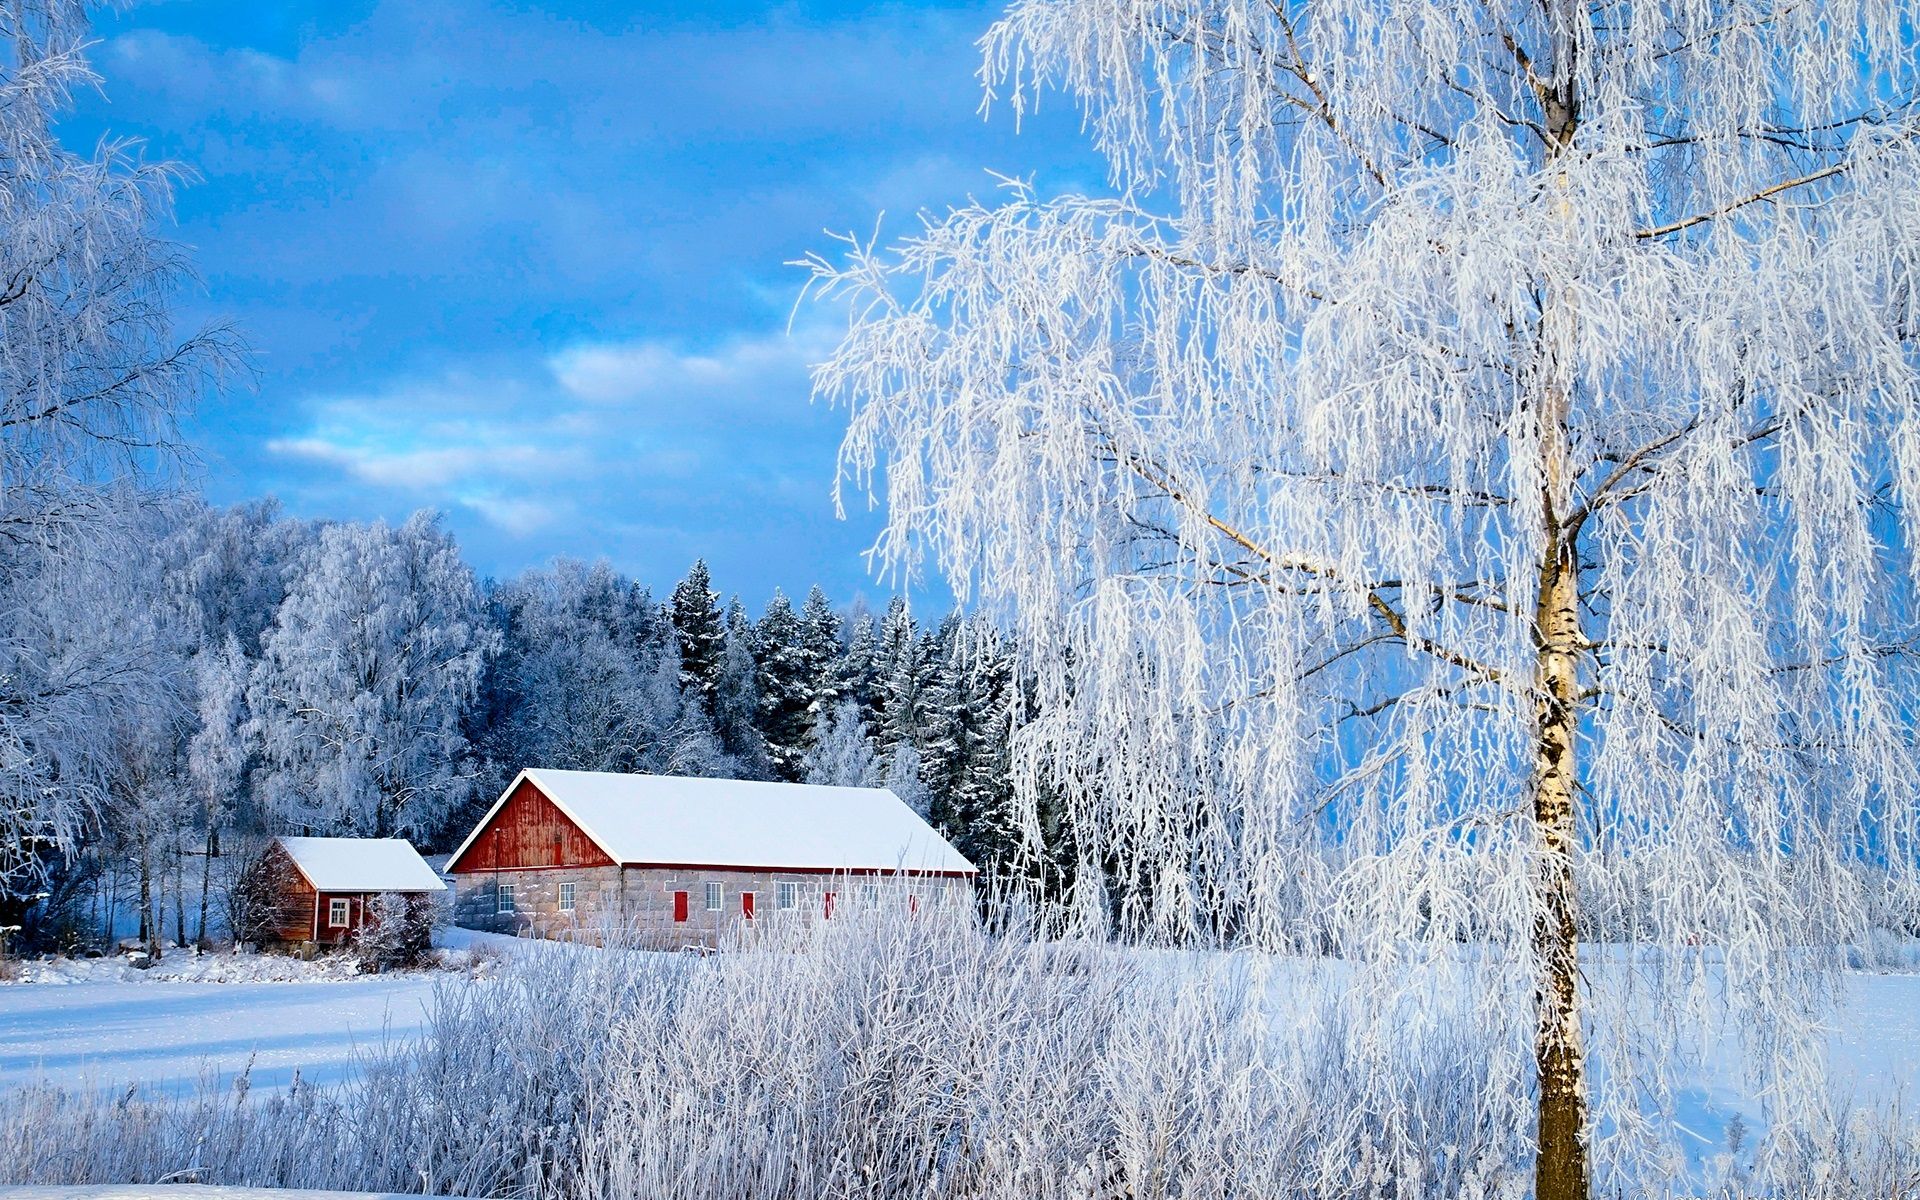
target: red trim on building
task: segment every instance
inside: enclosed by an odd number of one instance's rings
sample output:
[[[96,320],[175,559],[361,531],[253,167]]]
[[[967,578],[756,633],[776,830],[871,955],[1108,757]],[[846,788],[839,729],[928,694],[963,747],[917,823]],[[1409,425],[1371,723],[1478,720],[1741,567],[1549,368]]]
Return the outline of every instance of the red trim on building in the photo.
[[[621,868],[702,871],[744,871],[827,876],[865,876],[927,878],[974,878],[978,871],[901,869],[895,868],[851,868],[797,867],[766,864],[643,862],[622,862]]]

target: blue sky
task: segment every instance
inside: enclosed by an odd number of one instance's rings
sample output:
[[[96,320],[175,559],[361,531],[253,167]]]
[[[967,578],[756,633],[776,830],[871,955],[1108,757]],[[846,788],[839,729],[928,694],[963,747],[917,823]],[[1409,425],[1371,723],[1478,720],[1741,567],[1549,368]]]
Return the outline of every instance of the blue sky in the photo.
[[[443,509],[478,570],[501,577],[561,554],[605,558],[660,590],[705,555],[720,586],[758,606],[772,590],[823,582],[837,598],[883,595],[860,556],[878,526],[871,514],[835,521],[829,494],[841,416],[809,404],[805,367],[831,344],[833,313],[805,309],[787,332],[802,274],[784,263],[830,244],[825,231],[908,231],[916,213],[992,193],[990,170],[1038,177],[1043,187],[1094,187],[1100,174],[1065,100],[1017,131],[1004,109],[982,119],[975,44],[999,5],[541,5],[175,0],[101,15],[93,57],[105,84],[65,126],[70,141],[129,135],[201,175],[178,199],[178,238],[192,246],[206,289],[186,302],[187,320],[231,319],[254,348],[257,384],[208,399],[190,425],[206,494],[219,503],[272,493],[297,515],[396,519],[422,505]],[[915,593],[939,601],[937,581]]]

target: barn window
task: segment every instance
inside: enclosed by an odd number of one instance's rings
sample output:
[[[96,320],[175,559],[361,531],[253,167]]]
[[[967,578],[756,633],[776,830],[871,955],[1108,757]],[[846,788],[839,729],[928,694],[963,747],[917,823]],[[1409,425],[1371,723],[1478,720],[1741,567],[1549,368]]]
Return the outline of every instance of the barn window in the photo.
[[[869,883],[862,885],[861,890],[862,903],[869,908],[874,908],[878,907],[879,891],[877,885]]]
[[[782,881],[777,884],[777,907],[782,910],[791,910],[798,907],[798,885],[791,881]]]
[[[712,912],[722,911],[723,903],[723,884],[716,881],[709,881],[704,884],[705,892],[705,906],[707,911]]]
[[[575,911],[576,905],[576,885],[572,882],[563,882],[558,885],[558,902],[560,911],[567,912]]]
[[[329,925],[335,927],[343,927],[349,924],[349,901],[344,898],[334,898],[329,901]]]
[[[499,884],[496,890],[496,913],[501,914],[511,914],[515,912],[515,884]]]

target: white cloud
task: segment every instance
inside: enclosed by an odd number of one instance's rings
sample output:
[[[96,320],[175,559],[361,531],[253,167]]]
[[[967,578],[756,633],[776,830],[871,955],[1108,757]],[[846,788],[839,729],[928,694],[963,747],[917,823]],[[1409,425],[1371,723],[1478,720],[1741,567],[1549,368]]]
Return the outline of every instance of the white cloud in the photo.
[[[307,61],[283,58],[248,47],[221,50],[197,38],[142,28],[111,38],[102,51],[114,77],[136,86],[156,90],[201,109],[222,109],[252,113],[266,112],[308,119],[335,119],[364,108],[363,94],[349,75]]]
[[[485,494],[466,494],[458,497],[459,503],[475,512],[495,527],[515,536],[525,536],[558,524],[570,506],[526,497],[513,497]]]
[[[599,404],[649,399],[666,394],[711,396],[775,390],[805,398],[809,365],[825,356],[829,344],[822,330],[810,329],[731,339],[712,350],[684,350],[661,340],[597,343],[572,347],[550,358],[548,365],[558,383],[571,395]]]
[[[508,536],[521,537],[568,522],[603,523],[613,511],[635,505],[691,503],[687,485],[717,468],[732,475],[753,461],[744,490],[785,500],[782,478],[816,414],[809,411],[807,366],[828,352],[828,343],[818,330],[726,338],[711,349],[690,348],[655,339],[577,344],[523,368],[507,363],[491,374],[467,367],[440,378],[402,382],[377,392],[311,398],[302,405],[306,426],[271,439],[265,448],[281,461],[309,468],[293,486],[333,490],[344,477],[413,503],[464,508]],[[828,448],[815,447],[804,456],[830,462]]]

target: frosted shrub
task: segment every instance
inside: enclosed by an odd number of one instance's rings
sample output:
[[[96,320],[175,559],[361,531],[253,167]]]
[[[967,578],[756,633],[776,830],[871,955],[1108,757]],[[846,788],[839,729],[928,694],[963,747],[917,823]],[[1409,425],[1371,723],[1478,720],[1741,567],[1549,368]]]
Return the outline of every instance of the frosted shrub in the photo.
[[[377,895],[369,905],[369,920],[354,936],[354,952],[363,970],[375,972],[419,966],[430,952],[434,925],[439,913],[432,895],[389,893]]]
[[[378,1048],[350,1086],[266,1095],[212,1082],[183,1101],[37,1089],[0,1094],[0,1184],[147,1181],[168,1177],[213,1183],[581,1198],[900,1197],[1524,1196],[1532,1180],[1527,1099],[1513,1083],[1528,1061],[1525,1036],[1492,1046],[1460,993],[1474,966],[1278,958],[1238,952],[1163,951],[1060,938],[1033,918],[1006,918],[990,936],[967,907],[925,908],[909,920],[885,894],[875,906],[816,924],[769,919],[718,954],[671,954],[534,943],[510,958],[498,979],[446,983],[427,1044]],[[1847,1123],[1837,1143],[1779,1145],[1770,1196],[1919,1195],[1920,1135],[1894,1113]],[[1341,995],[1381,968],[1429,979],[1422,998],[1397,1011],[1391,1040],[1342,1019]],[[1601,1181],[1633,1194],[1668,1182],[1644,1176]]]

